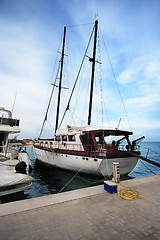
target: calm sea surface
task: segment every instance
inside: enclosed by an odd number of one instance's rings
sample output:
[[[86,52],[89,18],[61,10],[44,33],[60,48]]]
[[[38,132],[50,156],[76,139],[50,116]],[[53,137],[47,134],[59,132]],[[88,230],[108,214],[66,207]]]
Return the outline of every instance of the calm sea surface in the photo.
[[[56,169],[47,169],[41,166],[36,164],[35,155],[34,150],[32,146],[28,146],[27,151],[30,158],[30,163],[32,167],[32,171],[30,175],[34,178],[34,180],[31,188],[23,193],[8,196],[1,199],[2,203],[37,197],[57,193],[74,177],[75,173],[67,172],[62,170]],[[102,184],[102,178],[92,177],[81,175],[77,175],[62,191],[67,191],[77,189],[88,187],[100,184]],[[153,175],[154,174],[160,174],[160,168],[159,168],[144,161],[139,160],[136,166],[133,170],[129,175],[128,178],[136,178]],[[141,155],[148,158],[152,160],[160,163],[160,142],[144,142],[140,144],[141,146]]]

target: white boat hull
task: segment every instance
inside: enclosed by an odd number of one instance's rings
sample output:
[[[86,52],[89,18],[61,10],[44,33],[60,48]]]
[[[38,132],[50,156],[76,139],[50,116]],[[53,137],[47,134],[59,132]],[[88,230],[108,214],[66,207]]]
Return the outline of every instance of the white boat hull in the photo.
[[[17,193],[25,190],[31,187],[33,179],[32,177],[24,174],[18,173],[17,174],[12,166],[12,169],[6,169],[5,166],[1,166],[0,169],[0,196],[4,196],[10,194]]]
[[[119,162],[120,171],[120,175],[125,175],[132,171],[132,170],[135,166],[139,158],[135,157],[129,157],[105,159],[100,158],[96,158],[84,156],[75,155],[60,153],[52,152],[42,149],[36,148],[35,146],[35,150],[36,158],[40,161],[45,164],[49,164],[51,166],[61,168],[66,170],[75,171],[75,172],[79,171],[82,173],[97,175],[101,175],[108,176],[112,175],[113,169],[113,162]]]
[[[28,189],[32,186],[32,183],[30,182],[28,183],[23,184],[19,185],[21,184],[13,185],[15,186],[10,189],[2,191],[0,191],[0,197],[3,196],[4,196],[17,193],[22,192]]]
[[[13,158],[8,159],[2,156],[1,154],[0,163],[0,197],[6,195],[18,193],[28,189],[31,187],[33,179],[31,176],[25,174],[17,173],[16,174],[15,168],[18,163],[22,161],[25,161],[27,165],[28,161],[27,155],[24,151],[23,153],[19,153],[19,160],[17,159],[11,159]],[[26,170],[27,172],[27,169],[29,173],[29,165],[28,163]],[[6,155],[9,156],[9,154]]]

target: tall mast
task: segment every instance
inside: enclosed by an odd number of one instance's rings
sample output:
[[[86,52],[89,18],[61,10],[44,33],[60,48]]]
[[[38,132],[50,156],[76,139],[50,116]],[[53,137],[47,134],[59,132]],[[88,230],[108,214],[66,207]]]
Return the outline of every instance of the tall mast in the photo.
[[[96,20],[95,23],[95,30],[94,41],[93,54],[93,58],[90,59],[91,62],[92,60],[92,69],[91,82],[90,97],[89,106],[88,121],[88,125],[92,124],[91,123],[91,114],[92,108],[93,92],[94,77],[95,71],[95,63],[96,51],[97,35],[98,24],[98,20]]]
[[[58,127],[59,113],[60,102],[61,88],[62,78],[63,66],[64,54],[65,42],[66,28],[67,27],[64,27],[64,31],[63,42],[62,50],[61,63],[60,75],[59,88],[58,96],[57,109],[56,120],[55,131],[55,133]]]

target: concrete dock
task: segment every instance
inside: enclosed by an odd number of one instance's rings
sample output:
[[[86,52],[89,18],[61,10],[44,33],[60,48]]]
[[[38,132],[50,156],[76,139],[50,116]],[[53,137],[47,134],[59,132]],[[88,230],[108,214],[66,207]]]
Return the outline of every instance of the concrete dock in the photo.
[[[137,240],[141,239],[154,240],[160,239],[160,175],[155,175],[147,177],[123,181],[123,185],[139,192],[142,197],[143,198],[130,201],[121,198],[116,194],[111,194],[104,190],[103,185],[67,192],[25,200],[3,204],[0,205],[0,240],[26,240],[31,239],[39,240],[43,239],[60,240],[96,240],[133,239]]]

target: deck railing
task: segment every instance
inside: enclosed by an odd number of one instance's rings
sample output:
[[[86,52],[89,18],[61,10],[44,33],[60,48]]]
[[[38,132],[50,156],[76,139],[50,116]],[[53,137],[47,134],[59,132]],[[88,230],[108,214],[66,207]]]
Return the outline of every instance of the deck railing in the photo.
[[[37,143],[34,145],[42,145],[40,146],[45,147],[51,149],[51,150],[56,148],[59,149],[64,149],[74,151],[84,151],[83,145],[79,144],[73,144],[68,142],[58,143],[54,145],[54,148],[51,143],[46,141],[43,143]],[[138,145],[133,146],[131,145],[124,145],[114,146],[110,145],[108,146],[98,145],[98,152],[106,153],[106,152],[110,150],[117,151],[138,151],[140,150],[140,146]],[[95,152],[96,150],[94,145],[85,145],[85,150],[88,152]]]
[[[83,151],[83,146],[80,144],[74,144],[66,142],[62,143],[64,144],[57,144],[57,147],[61,149],[63,148],[64,150],[64,148],[68,150],[77,151]]]
[[[119,145],[118,148],[119,151],[134,151],[132,150],[136,151],[140,151],[140,146],[138,145],[133,145],[135,146],[129,145]]]

